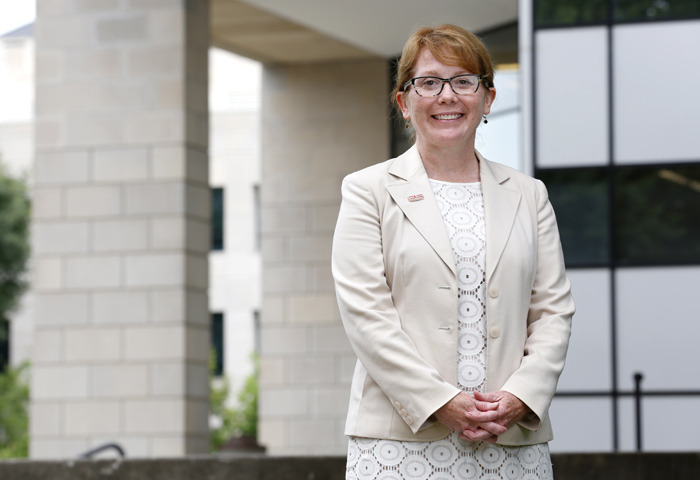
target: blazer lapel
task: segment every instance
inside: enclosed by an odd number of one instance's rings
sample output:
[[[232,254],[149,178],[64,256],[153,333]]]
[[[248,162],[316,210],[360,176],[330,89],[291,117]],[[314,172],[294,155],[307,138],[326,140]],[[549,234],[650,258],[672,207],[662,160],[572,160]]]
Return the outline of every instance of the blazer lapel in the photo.
[[[512,230],[521,198],[520,192],[510,189],[505,186],[510,176],[507,170],[499,168],[498,164],[493,164],[477,153],[480,163],[480,173],[484,203],[486,223],[486,276],[490,278],[498,263]]]
[[[451,270],[455,272],[455,266],[453,252],[441,214],[437,206],[431,186],[416,147],[414,146],[405,153],[396,159],[389,172],[400,179],[396,183],[386,184],[387,190],[395,202],[409,220]]]

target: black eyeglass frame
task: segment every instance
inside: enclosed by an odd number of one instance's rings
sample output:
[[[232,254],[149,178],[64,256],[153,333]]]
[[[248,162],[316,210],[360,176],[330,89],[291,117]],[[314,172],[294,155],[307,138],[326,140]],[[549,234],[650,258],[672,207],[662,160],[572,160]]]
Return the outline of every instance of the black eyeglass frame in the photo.
[[[487,88],[488,86],[485,76],[478,74],[461,74],[448,78],[443,78],[435,76],[421,76],[412,78],[403,85],[402,91],[406,91],[409,85],[414,86],[414,90],[416,94],[422,97],[427,97],[420,94],[415,87],[415,81],[424,78],[430,78],[440,80],[441,82],[440,90],[436,94],[426,96],[428,97],[440,95],[444,87],[445,83],[448,83],[453,91],[457,95],[472,95],[478,92],[479,87],[483,82]],[[478,77],[479,81],[475,90],[470,93],[457,93],[452,85],[451,81],[456,78],[465,76]]]

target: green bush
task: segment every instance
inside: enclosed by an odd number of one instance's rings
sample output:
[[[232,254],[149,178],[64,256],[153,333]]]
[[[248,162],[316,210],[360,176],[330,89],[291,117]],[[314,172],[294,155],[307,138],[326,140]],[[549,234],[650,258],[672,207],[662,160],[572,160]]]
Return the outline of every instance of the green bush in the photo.
[[[4,164],[0,163],[0,458],[22,458],[28,456],[28,419],[27,406],[29,398],[29,390],[26,379],[29,367],[27,363],[14,368],[6,366],[9,342],[9,328],[8,315],[18,306],[21,296],[27,288],[25,272],[30,251],[29,244],[30,205],[25,179],[10,177]]]
[[[26,458],[28,454],[28,416],[27,407],[29,399],[29,390],[27,379],[29,366],[26,362],[18,367],[7,367],[0,375],[0,458]]]
[[[237,406],[233,408],[227,405],[227,400],[230,394],[230,385],[227,377],[216,378],[212,375],[210,382],[210,413],[217,425],[210,430],[210,446],[212,452],[216,451],[232,437],[257,437],[258,411],[258,373],[259,369],[257,355],[252,355],[254,371],[249,375],[237,396]],[[213,351],[210,361],[210,372],[215,364],[215,354]]]
[[[27,288],[25,273],[30,252],[29,240],[30,204],[25,180],[14,178],[8,174],[6,167],[0,162],[0,319],[6,320],[8,315],[18,304],[22,294]]]
[[[257,356],[254,355],[252,359],[254,366],[254,370],[247,378],[237,397],[239,407],[234,409],[233,422],[232,421],[233,432],[235,436],[244,436],[257,438],[258,413],[258,379],[259,369]]]

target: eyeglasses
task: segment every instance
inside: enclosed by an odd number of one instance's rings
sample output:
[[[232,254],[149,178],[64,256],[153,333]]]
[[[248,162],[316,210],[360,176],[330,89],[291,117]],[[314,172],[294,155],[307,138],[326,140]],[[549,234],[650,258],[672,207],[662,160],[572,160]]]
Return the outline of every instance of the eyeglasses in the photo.
[[[448,79],[430,76],[415,77],[404,84],[403,88],[404,92],[411,84],[418,95],[423,97],[438,96],[442,91],[445,83],[449,83],[454,93],[460,95],[468,95],[476,93],[482,80],[482,76],[477,74],[461,74]]]

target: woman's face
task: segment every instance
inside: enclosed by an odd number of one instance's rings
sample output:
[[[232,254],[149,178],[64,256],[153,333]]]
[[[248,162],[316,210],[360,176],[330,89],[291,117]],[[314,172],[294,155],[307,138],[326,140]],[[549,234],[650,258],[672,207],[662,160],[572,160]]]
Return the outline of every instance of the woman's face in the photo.
[[[405,91],[397,93],[397,100],[404,118],[412,123],[416,134],[416,141],[419,147],[431,149],[462,147],[473,149],[476,130],[483,116],[489,113],[491,105],[495,97],[495,88],[487,89],[482,83],[475,94],[467,95],[456,95],[450,86],[445,84],[439,95],[430,97],[420,97],[412,86]],[[449,78],[461,74],[472,73],[459,66],[446,65],[437,60],[428,49],[423,49],[420,54],[412,77],[427,76],[434,76],[442,78]]]

